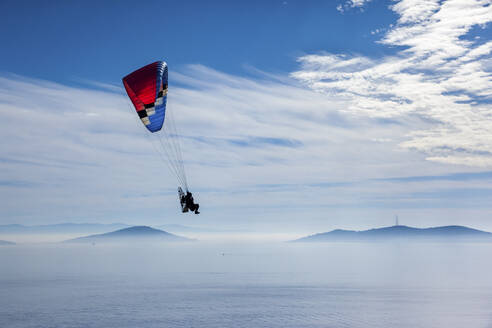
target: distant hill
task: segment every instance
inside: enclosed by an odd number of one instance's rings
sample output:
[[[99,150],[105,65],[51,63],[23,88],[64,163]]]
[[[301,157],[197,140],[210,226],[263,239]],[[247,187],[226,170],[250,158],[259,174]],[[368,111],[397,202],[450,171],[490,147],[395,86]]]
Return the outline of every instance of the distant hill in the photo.
[[[98,234],[110,232],[121,229],[131,227],[131,225],[120,223],[103,224],[97,223],[60,223],[58,224],[36,225],[28,226],[30,225],[14,224],[0,225],[0,236],[13,235],[45,235],[68,234],[77,235]],[[243,230],[227,230],[210,227],[203,227],[189,226],[178,224],[164,224],[155,227],[158,229],[174,233],[217,233],[240,232],[246,232]]]
[[[185,241],[191,241],[192,239],[187,238],[175,235],[162,230],[155,229],[147,226],[134,226],[107,233],[92,235],[68,240],[64,242],[77,242],[81,243],[90,242],[116,242],[139,241],[146,242],[150,241],[154,242]]]
[[[38,225],[28,226],[17,224],[0,225],[0,234],[56,234],[79,233],[101,233],[108,232],[128,227],[129,225],[118,223],[107,224],[89,223],[60,223],[62,224]]]
[[[293,242],[364,242],[393,240],[422,241],[462,242],[492,242],[492,233],[461,226],[447,226],[428,228],[417,228],[399,225],[389,227],[379,228],[361,231],[343,230],[338,229],[328,232],[316,234],[295,240]]]
[[[3,240],[0,240],[0,246],[3,245],[13,245],[16,243],[7,241]]]

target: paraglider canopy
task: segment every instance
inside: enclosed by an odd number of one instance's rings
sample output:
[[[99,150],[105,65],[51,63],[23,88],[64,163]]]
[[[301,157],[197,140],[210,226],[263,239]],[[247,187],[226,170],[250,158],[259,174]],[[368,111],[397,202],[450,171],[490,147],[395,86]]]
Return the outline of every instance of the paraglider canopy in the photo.
[[[154,133],[162,129],[166,113],[166,106],[168,86],[168,71],[167,64],[162,61],[157,61],[141,68],[124,77],[122,80],[127,93],[131,100],[140,119],[149,131]]]

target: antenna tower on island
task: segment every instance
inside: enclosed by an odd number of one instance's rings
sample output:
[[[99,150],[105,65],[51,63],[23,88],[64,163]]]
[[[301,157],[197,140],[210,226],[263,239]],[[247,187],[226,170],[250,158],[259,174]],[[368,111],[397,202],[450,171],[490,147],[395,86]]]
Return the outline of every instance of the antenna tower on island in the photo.
[[[399,226],[398,215],[395,215],[395,226]]]

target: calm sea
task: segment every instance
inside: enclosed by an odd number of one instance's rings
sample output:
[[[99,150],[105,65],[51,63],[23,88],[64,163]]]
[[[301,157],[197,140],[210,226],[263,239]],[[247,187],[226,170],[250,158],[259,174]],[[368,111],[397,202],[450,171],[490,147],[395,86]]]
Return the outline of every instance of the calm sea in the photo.
[[[184,244],[138,245],[79,245],[49,244],[0,246],[0,327],[232,327],[412,327],[492,327],[492,245],[482,244],[341,244],[239,243],[223,243],[196,242]]]

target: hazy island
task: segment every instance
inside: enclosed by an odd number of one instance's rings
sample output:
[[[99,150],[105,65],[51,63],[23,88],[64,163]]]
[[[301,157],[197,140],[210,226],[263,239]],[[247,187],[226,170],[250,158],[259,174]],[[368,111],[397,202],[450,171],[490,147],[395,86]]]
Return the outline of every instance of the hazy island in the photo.
[[[107,233],[91,235],[67,240],[64,242],[77,243],[94,243],[123,242],[134,241],[141,242],[166,242],[189,241],[193,241],[191,239],[166,232],[162,230],[156,229],[146,226],[134,226],[132,227],[126,228]]]
[[[12,242],[3,240],[0,240],[0,245],[13,245],[16,243]]]
[[[446,226],[427,228],[418,228],[401,225],[392,226],[367,230],[362,231],[344,230],[339,229],[328,232],[320,233],[304,237],[293,241],[294,242],[370,242],[395,240],[410,241],[427,241],[450,242],[492,242],[492,233],[487,232],[462,226]]]
[[[0,225],[0,234],[8,235],[9,234],[21,235],[28,234],[56,234],[79,233],[104,233],[130,227],[130,225],[119,223],[104,224],[96,223],[60,223],[58,224],[52,224],[28,226],[20,224],[14,224]]]
[[[38,235],[71,234],[82,234],[86,235],[93,234],[99,234],[111,232],[121,229],[132,227],[132,225],[121,223],[112,223],[108,224],[96,223],[59,223],[57,224],[33,225],[12,224],[0,225],[0,235]],[[177,233],[202,232],[224,233],[222,232],[228,232],[228,230],[223,230],[212,227],[202,227],[188,226],[180,224],[165,224],[154,227],[168,232]]]

